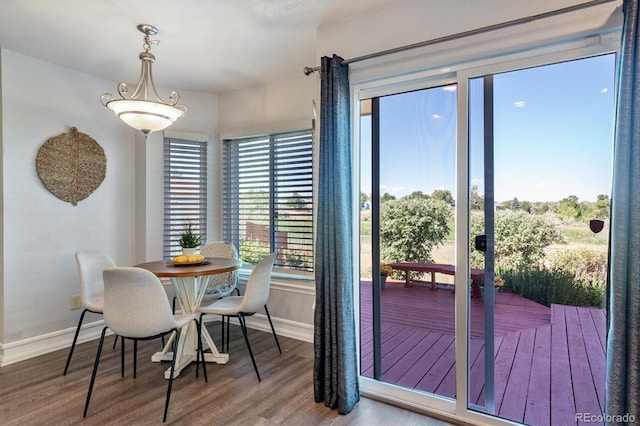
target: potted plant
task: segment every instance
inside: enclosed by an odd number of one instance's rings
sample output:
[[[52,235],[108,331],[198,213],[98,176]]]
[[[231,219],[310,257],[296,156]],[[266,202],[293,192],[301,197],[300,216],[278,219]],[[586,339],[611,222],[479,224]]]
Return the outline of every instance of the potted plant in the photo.
[[[504,280],[499,275],[495,275],[494,280],[494,284],[493,289],[496,294],[500,289],[500,288],[504,286]],[[484,301],[485,287],[484,285],[480,287],[481,291],[481,296]]]
[[[393,270],[390,265],[389,265],[385,263],[381,263],[380,267],[381,283],[381,289],[385,289],[386,280],[387,276],[391,275],[393,272]]]
[[[183,228],[182,232],[180,236],[179,243],[183,250],[183,255],[188,256],[192,256],[196,254],[197,249],[201,244],[201,236],[196,234],[194,231],[194,224],[190,221],[186,221]]]

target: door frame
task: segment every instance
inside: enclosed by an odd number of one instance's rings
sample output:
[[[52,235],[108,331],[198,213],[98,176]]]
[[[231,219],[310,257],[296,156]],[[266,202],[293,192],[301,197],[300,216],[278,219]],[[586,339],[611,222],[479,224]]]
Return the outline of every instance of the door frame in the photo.
[[[415,67],[424,67],[407,73],[405,60],[399,59],[396,72],[386,64],[380,68],[387,74],[371,78],[371,68],[378,60],[350,64],[352,115],[353,165],[353,198],[354,206],[359,206],[360,186],[360,100],[409,91],[452,84],[457,85],[456,195],[455,219],[456,257],[455,263],[457,272],[453,284],[458,288],[466,288],[470,285],[469,232],[470,222],[469,207],[470,185],[469,179],[468,100],[468,80],[485,75],[511,71],[609,53],[619,53],[619,31],[609,31],[604,34],[575,39],[503,55],[471,60],[446,67],[434,67],[430,56],[425,54],[421,60],[412,59]],[[420,412],[444,418],[469,421],[475,423],[514,424],[509,421],[470,410],[468,406],[468,361],[469,303],[467,292],[455,292],[456,352],[456,383],[457,399],[453,400],[404,388],[359,375],[360,387],[362,395]],[[360,282],[359,249],[354,255],[354,282]],[[354,304],[357,315],[360,311],[360,286],[354,286]],[[360,219],[357,213],[360,209],[354,209],[353,229],[359,229]],[[354,247],[360,247],[359,232],[354,234]],[[356,332],[358,353],[360,348],[359,333]],[[358,81],[360,74],[367,77]],[[359,327],[358,314],[355,323]]]

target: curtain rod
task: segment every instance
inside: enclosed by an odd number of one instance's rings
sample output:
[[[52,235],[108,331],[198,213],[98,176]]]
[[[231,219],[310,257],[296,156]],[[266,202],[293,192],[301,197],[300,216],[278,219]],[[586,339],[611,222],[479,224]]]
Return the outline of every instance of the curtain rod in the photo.
[[[538,20],[603,4],[621,1],[619,0],[593,0],[587,2],[543,13],[496,24],[433,39],[404,46],[390,49],[349,59],[343,60],[343,64],[353,63],[382,56],[440,43],[450,41],[483,33],[497,30]],[[320,66],[314,67],[304,67],[303,71],[305,75],[309,75],[320,70]]]

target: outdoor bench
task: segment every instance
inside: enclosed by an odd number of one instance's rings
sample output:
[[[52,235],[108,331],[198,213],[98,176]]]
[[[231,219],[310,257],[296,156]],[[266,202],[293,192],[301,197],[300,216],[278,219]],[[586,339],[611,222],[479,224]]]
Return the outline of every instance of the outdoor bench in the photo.
[[[389,264],[392,269],[406,272],[406,278],[405,287],[411,287],[410,272],[426,272],[431,274],[431,289],[434,290],[437,288],[435,274],[438,273],[454,276],[455,274],[455,265],[446,264],[411,262],[398,262]],[[481,294],[480,287],[484,274],[484,270],[480,269],[471,268],[470,274],[471,278],[471,298],[480,297]]]

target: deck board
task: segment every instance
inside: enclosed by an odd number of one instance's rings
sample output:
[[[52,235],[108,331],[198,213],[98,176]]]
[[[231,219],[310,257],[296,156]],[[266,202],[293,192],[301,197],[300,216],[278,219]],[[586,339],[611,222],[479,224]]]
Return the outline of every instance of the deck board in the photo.
[[[495,409],[499,416],[515,421],[533,425],[576,424],[576,412],[602,413],[604,389],[606,319],[603,310],[556,305],[548,308],[514,294],[499,292],[495,306],[494,355]],[[456,398],[455,375],[454,310],[454,296],[448,287],[441,286],[436,292],[420,286],[406,288],[391,281],[381,293],[382,367],[382,380],[391,383],[451,398]],[[471,299],[471,337],[468,350],[470,362],[469,387],[469,403],[482,407],[484,403],[484,305],[482,300]],[[363,281],[361,296],[361,370],[365,376],[372,377],[373,349],[371,319],[371,284]]]
[[[503,341],[496,355],[494,363],[494,387],[495,413],[500,413],[501,408],[504,395],[515,357],[516,352],[520,337],[520,333],[511,333],[503,337]],[[482,396],[486,399],[485,391],[483,391]]]
[[[577,311],[580,323],[579,331],[581,331],[585,346],[586,354],[592,377],[593,383],[604,383],[605,379],[606,363],[605,350],[600,339],[594,339],[593,336],[598,336],[597,328],[592,315],[593,309],[581,309]],[[601,409],[604,409],[604,389],[598,386],[594,386]]]
[[[520,333],[511,371],[506,383],[505,391],[501,406],[500,416],[521,422],[524,420],[524,414],[527,402],[527,398],[529,387],[530,375],[534,349],[535,337],[535,329],[527,329]]]
[[[422,382],[423,379],[433,367],[435,363],[452,343],[453,341],[453,336],[440,333],[436,342],[432,346],[420,355],[418,352],[419,358],[415,364],[410,366],[403,376],[398,380],[397,384],[411,388],[416,388],[422,390],[429,391],[428,388],[422,387],[418,387],[419,382],[424,386],[427,386],[427,382]]]
[[[593,376],[590,372],[584,337],[580,328],[580,323],[577,308],[567,308],[565,312],[569,357],[571,360],[571,373],[576,409],[576,413],[591,413],[594,407],[599,407],[599,403],[593,380]]]
[[[551,424],[575,424],[575,402],[573,398],[573,387],[570,374],[566,373],[571,371],[568,346],[566,325],[565,324],[565,310],[559,305],[552,306],[553,316],[552,339],[552,352],[554,355],[551,360],[551,375],[554,379],[551,383]]]
[[[441,384],[448,372],[454,367],[450,360],[455,358],[455,351],[454,336],[445,334],[441,339],[443,346],[445,346],[444,350],[437,358],[426,374],[417,385],[417,388],[422,389],[428,392],[436,393],[436,390]],[[455,389],[448,395],[455,396]]]
[[[404,355],[395,361],[395,363],[387,369],[383,377],[384,380],[393,383],[399,383],[400,379],[414,366],[418,363],[418,361],[439,339],[441,335],[440,333],[432,332],[427,332],[416,344],[409,347]]]
[[[551,424],[551,402],[549,397],[551,385],[551,378],[550,374],[551,366],[551,325],[543,327],[536,328],[536,335],[531,367],[531,371],[529,383],[527,402],[525,410],[524,423],[534,425],[538,425],[542,426]]]

